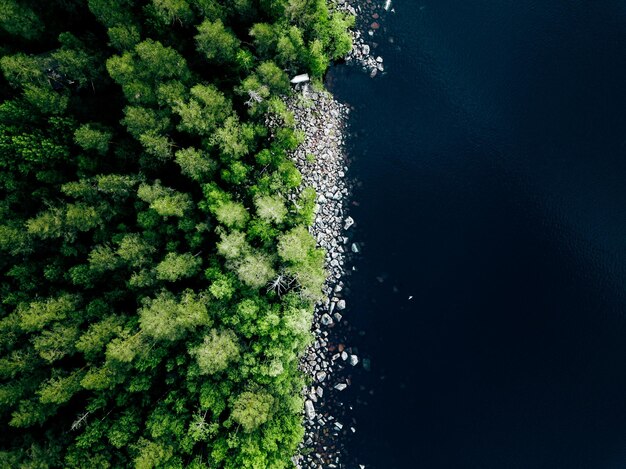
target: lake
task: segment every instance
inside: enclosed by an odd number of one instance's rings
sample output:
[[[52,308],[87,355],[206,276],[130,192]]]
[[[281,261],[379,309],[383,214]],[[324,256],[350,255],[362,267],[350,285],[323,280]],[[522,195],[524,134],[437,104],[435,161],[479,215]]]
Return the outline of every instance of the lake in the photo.
[[[373,79],[355,67],[340,64],[329,73],[328,82],[336,98],[353,106],[348,152],[351,159],[350,175],[357,183],[350,212],[357,222],[353,236],[364,248],[349,281],[347,318],[359,332],[349,339],[371,363],[371,371],[359,368],[344,395],[353,408],[357,432],[347,442],[349,467],[364,463],[367,468],[598,469],[626,468],[626,1],[396,0],[394,13],[381,13],[381,28],[374,37],[388,73]]]

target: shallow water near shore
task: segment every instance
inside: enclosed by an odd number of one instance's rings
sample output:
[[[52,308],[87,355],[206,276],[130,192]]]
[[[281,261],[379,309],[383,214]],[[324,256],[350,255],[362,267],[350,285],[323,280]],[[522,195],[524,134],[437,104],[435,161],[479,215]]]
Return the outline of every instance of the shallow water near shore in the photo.
[[[626,7],[622,1],[524,1],[398,0],[393,3],[396,13],[385,15],[374,40],[381,43],[373,52],[383,56],[387,74],[371,79],[355,67],[340,65],[329,72],[328,85],[338,99],[355,107],[349,118],[352,134],[348,141],[350,176],[358,181],[350,213],[355,219],[354,240],[362,243],[362,254],[349,281],[347,318],[358,331],[349,339],[363,357],[371,358],[371,372],[359,368],[343,397],[353,406],[357,432],[347,442],[349,468],[361,462],[368,468],[521,468],[626,468],[626,68]]]

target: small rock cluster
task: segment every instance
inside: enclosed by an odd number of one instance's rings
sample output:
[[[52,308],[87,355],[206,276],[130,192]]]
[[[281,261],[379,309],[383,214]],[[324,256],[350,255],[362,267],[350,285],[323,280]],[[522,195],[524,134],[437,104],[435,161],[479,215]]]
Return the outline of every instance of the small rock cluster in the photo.
[[[380,72],[384,72],[383,59],[381,56],[374,56],[371,52],[371,46],[364,41],[360,32],[358,31],[352,31],[353,48],[346,58],[347,62],[354,62],[362,67],[363,70],[369,73],[372,78],[376,76]]]
[[[384,72],[383,59],[380,55],[376,56],[373,51],[378,46],[377,42],[366,42],[366,35],[361,32],[367,30],[367,35],[372,39],[383,30],[381,27],[382,15],[390,11],[394,11],[391,7],[391,0],[385,0],[384,4],[380,6],[370,0],[358,2],[353,2],[354,5],[350,4],[348,0],[339,0],[334,7],[338,9],[349,13],[356,17],[356,27],[351,32],[353,47],[347,56],[345,61],[357,64],[373,78],[380,72]]]

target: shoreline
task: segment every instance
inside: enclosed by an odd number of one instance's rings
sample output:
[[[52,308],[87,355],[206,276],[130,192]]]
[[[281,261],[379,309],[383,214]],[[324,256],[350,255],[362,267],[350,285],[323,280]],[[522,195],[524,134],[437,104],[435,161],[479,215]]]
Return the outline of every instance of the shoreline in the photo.
[[[300,368],[310,379],[310,384],[303,389],[304,406],[303,410],[305,434],[297,454],[291,459],[297,469],[344,467],[342,445],[345,435],[356,432],[353,417],[349,415],[340,395],[351,383],[350,373],[340,371],[363,365],[356,351],[342,343],[350,326],[344,317],[347,306],[343,294],[345,288],[346,264],[348,256],[360,253],[360,246],[351,240],[351,231],[355,222],[347,212],[347,202],[351,195],[347,178],[348,162],[345,145],[350,107],[336,100],[328,90],[316,91],[307,82],[296,85],[293,95],[285,100],[287,107],[294,115],[296,128],[305,134],[304,142],[289,155],[302,175],[302,186],[287,197],[294,202],[306,186],[316,190],[315,220],[308,230],[315,237],[317,245],[326,251],[325,267],[327,271],[327,278],[323,288],[324,299],[315,305],[311,328],[314,338],[300,360]],[[355,25],[351,32],[353,46],[345,59],[347,64],[359,67],[372,78],[384,71],[383,58],[372,53],[377,44],[366,42],[367,37],[372,38],[380,26],[378,9],[387,11],[391,1],[386,0],[384,8],[375,4],[366,5],[367,12],[355,2],[351,5],[347,0],[341,0],[332,7],[355,16]],[[375,23],[367,25],[369,14],[375,19]],[[341,326],[342,332],[338,333],[334,326]],[[364,469],[366,465],[358,464],[359,469]]]
[[[345,366],[356,366],[359,362],[358,356],[343,349],[338,353],[333,353],[336,345],[329,341],[330,330],[336,324],[342,324],[346,302],[343,297],[346,255],[351,249],[348,233],[355,221],[345,213],[345,200],[351,195],[346,180],[347,167],[344,149],[346,121],[350,111],[348,106],[337,102],[328,91],[311,91],[307,85],[300,87],[298,95],[287,99],[287,106],[294,114],[297,128],[305,133],[305,141],[290,156],[302,174],[302,186],[298,191],[289,195],[290,200],[296,200],[299,192],[306,187],[313,187],[317,193],[315,219],[309,230],[316,240],[318,246],[326,251],[325,267],[328,275],[324,287],[324,299],[315,306],[312,327],[314,341],[305,352],[300,363],[301,370],[311,379],[311,383],[303,390],[305,425],[305,435],[298,455],[293,458],[297,468],[339,467],[341,451],[337,447],[337,439],[342,431],[346,431],[345,425],[327,410],[337,399],[335,393],[343,391],[350,383],[344,378],[338,377],[336,372]]]

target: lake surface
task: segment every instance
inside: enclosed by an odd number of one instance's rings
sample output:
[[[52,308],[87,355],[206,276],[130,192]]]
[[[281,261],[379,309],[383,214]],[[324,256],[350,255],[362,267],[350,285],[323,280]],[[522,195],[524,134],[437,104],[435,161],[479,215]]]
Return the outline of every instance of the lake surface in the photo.
[[[353,66],[334,67],[328,79],[337,98],[352,105],[350,149],[351,176],[359,182],[350,212],[356,220],[355,239],[363,243],[363,253],[351,278],[346,317],[361,332],[350,339],[362,356],[371,358],[371,371],[358,370],[344,395],[353,406],[357,432],[348,442],[349,460],[377,469],[409,468],[498,469],[620,469],[626,465],[626,1],[486,0],[396,0],[395,13],[383,14],[376,52],[384,57],[387,74],[371,79]]]

